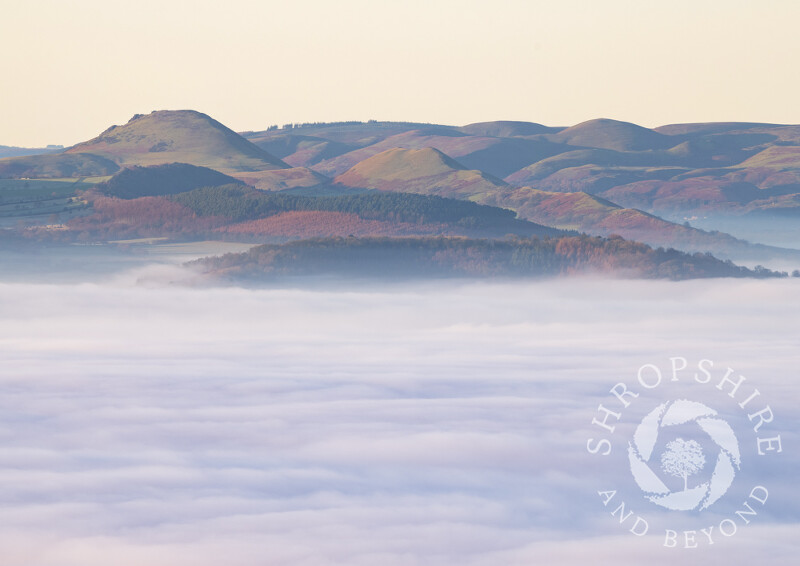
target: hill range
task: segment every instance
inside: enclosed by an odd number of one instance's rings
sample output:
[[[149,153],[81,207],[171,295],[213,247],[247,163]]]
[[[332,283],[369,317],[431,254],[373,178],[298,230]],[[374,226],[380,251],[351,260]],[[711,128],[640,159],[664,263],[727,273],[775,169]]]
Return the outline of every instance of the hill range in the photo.
[[[203,113],[186,110],[137,115],[124,125],[110,127],[95,138],[63,150],[21,150],[16,156],[0,159],[0,221],[23,223],[38,237],[58,231],[58,238],[156,234],[159,223],[145,217],[173,217],[174,222],[159,225],[168,237],[195,237],[210,230],[233,237],[288,239],[333,236],[459,235],[467,237],[554,236],[564,230],[603,236],[617,235],[648,244],[739,259],[800,259],[800,253],[763,244],[778,243],[793,249],[800,241],[800,126],[742,123],[677,124],[651,129],[616,120],[596,119],[570,127],[551,127],[529,122],[499,121],[456,126],[371,121],[288,125],[238,134]],[[206,187],[227,187],[218,200],[229,200],[235,186],[247,207],[269,193],[307,199],[397,193],[441,198],[457,211],[457,200],[486,206],[436,222],[422,213],[404,222],[402,207],[421,205],[408,199],[382,202],[393,210],[380,218],[298,201],[266,216],[200,214],[175,197]],[[487,224],[484,217],[492,207],[507,211]]]

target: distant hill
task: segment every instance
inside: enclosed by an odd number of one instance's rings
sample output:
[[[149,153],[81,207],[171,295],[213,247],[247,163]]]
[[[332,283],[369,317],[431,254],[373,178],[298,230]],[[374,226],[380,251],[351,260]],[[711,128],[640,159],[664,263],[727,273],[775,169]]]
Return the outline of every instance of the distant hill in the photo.
[[[505,138],[470,135],[457,131],[412,130],[386,138],[381,141],[363,148],[357,149],[320,162],[314,166],[315,170],[327,175],[334,176],[341,174],[362,161],[384,151],[397,148],[410,149],[434,148],[457,160],[468,169],[478,169],[493,176],[502,177],[530,163],[573,149],[569,146],[542,139],[514,138]]]
[[[27,148],[11,146],[6,146],[0,145],[0,159],[10,157],[17,157],[51,153],[63,151],[63,146],[51,146],[44,148]]]
[[[156,111],[146,115],[137,115],[124,125],[111,127],[94,139],[81,143],[66,150],[66,154],[89,153],[104,157],[120,165],[155,165],[177,162],[212,168],[225,173],[241,171],[258,171],[268,169],[288,168],[287,164],[246,140],[241,136],[205,114],[189,110],[175,111]]]
[[[680,136],[684,135],[693,136],[709,134],[717,134],[732,131],[740,131],[755,128],[772,127],[778,125],[774,124],[738,122],[710,122],[708,123],[695,123],[673,124],[661,126],[653,129],[655,131],[662,134],[676,136]]]
[[[86,153],[51,153],[0,159],[0,178],[45,178],[108,176],[119,170],[119,166],[114,162],[104,157]]]
[[[211,169],[180,163],[167,164],[145,167],[135,166],[124,169],[96,187],[105,194],[124,199],[131,199],[147,196],[160,196],[176,194],[203,187],[216,186],[242,182],[238,180]]]
[[[631,123],[607,119],[595,119],[584,122],[563,130],[551,136],[555,140],[574,146],[608,149],[622,151],[638,151],[658,149],[666,149],[675,144],[675,140],[669,137],[654,131]]]
[[[294,167],[308,167],[324,160],[333,158],[358,148],[359,146],[337,142],[318,137],[298,134],[277,134],[271,132],[259,136],[251,134],[248,139],[256,145]]]
[[[398,149],[388,150],[363,161],[334,179],[335,183],[351,187],[368,188],[389,191],[419,193],[450,197],[466,198],[505,186],[503,182],[480,171],[470,170],[436,149],[427,148],[418,150]]]
[[[483,203],[515,210],[521,218],[564,229],[576,230],[594,235],[607,236],[616,234],[625,238],[643,242],[653,246],[673,247],[690,252],[710,252],[723,257],[744,258],[767,257],[789,259],[800,262],[800,251],[756,245],[720,232],[709,232],[671,222],[636,209],[622,207],[605,199],[584,193],[563,193],[542,191],[528,187],[518,188],[509,188],[486,195],[479,200]]]
[[[438,277],[537,277],[567,275],[579,273],[613,273],[618,276],[675,279],[687,279],[713,277],[777,277],[786,275],[762,269],[754,271],[703,254],[691,255],[674,250],[654,250],[646,245],[617,238],[604,239],[585,236],[573,236],[550,239],[482,240],[446,237],[404,238],[335,238],[302,240],[280,245],[257,246],[246,252],[199,260],[188,264],[212,277],[245,282],[258,283],[287,277],[310,276],[381,279],[391,280]]]
[[[494,121],[489,122],[474,123],[459,128],[460,131],[470,135],[500,137],[532,136],[542,134],[556,133],[564,129],[549,127],[537,123],[514,121]]]
[[[396,122],[370,121],[368,122],[344,122],[301,124],[292,124],[279,128],[256,132],[242,132],[245,138],[259,145],[267,143],[272,139],[276,139],[288,135],[309,137],[326,140],[347,145],[353,148],[365,147],[379,142],[389,137],[405,132],[422,129],[444,133],[458,131],[457,127],[411,122]]]
[[[241,172],[233,173],[232,176],[260,190],[273,191],[296,190],[312,190],[327,187],[332,183],[330,179],[310,169],[303,167],[295,167],[287,169],[277,169],[253,172]]]

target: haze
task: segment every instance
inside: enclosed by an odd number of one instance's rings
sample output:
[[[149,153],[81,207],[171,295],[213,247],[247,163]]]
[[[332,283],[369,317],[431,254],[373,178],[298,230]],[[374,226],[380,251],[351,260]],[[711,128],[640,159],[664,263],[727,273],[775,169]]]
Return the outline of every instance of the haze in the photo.
[[[787,0],[762,3],[722,0],[659,3],[625,0],[560,2],[515,0],[501,2],[447,1],[372,2],[364,0],[279,2],[233,1],[113,2],[86,0],[68,3],[55,1],[5,2],[0,20],[0,68],[5,84],[0,91],[0,144],[22,146],[69,145],[92,137],[112,124],[123,124],[134,114],[160,109],[196,108],[238,130],[263,129],[274,123],[368,119],[426,121],[459,125],[485,120],[512,119],[566,126],[597,117],[616,118],[652,127],[667,123],[701,121],[800,122],[795,96],[800,88],[800,76],[796,71],[796,22],[800,20],[800,4]]]

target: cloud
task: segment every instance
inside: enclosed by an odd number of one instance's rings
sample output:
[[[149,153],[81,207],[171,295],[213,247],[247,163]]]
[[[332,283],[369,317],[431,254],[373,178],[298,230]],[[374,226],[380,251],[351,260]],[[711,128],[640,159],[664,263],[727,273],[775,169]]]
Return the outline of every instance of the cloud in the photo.
[[[0,283],[0,486],[0,553],[8,563],[21,566],[190,565],[315,564],[382,565],[609,564],[627,561],[660,564],[757,560],[772,564],[795,563],[800,497],[794,489],[799,396],[794,382],[800,356],[797,347],[798,281],[641,282],[585,279],[526,283],[447,282],[366,289],[291,289],[189,288],[143,281],[139,269],[131,276],[108,278],[105,283],[46,284]],[[774,428],[784,435],[786,449],[778,468],[751,457],[725,507],[679,524],[703,525],[726,518],[756,479],[770,484],[770,501],[756,519],[733,537],[697,551],[665,550],[657,529],[673,523],[673,518],[649,505],[632,484],[622,449],[607,459],[587,454],[586,439],[601,432],[590,423],[617,380],[635,386],[637,367],[652,362],[666,369],[672,356],[715,359],[719,373],[730,364],[759,389],[776,413]],[[619,423],[620,438],[633,433],[637,420],[660,395],[684,394],[713,400],[734,425],[747,456],[753,452],[751,423],[711,385],[701,389],[686,371],[685,380],[644,396]],[[649,517],[654,535],[640,539],[622,529],[595,492],[616,485],[634,510]]]

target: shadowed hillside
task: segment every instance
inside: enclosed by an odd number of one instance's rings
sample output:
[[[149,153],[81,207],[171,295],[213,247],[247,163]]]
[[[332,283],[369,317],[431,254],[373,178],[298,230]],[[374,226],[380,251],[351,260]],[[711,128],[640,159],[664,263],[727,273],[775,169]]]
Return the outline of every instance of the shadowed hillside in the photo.
[[[239,182],[238,180],[211,169],[180,163],[169,164],[146,167],[134,166],[123,170],[116,174],[110,179],[98,185],[98,189],[107,195],[125,199],[132,199],[145,196],[160,196],[180,193],[203,187],[224,185]]]

